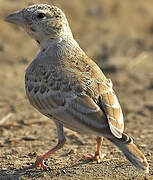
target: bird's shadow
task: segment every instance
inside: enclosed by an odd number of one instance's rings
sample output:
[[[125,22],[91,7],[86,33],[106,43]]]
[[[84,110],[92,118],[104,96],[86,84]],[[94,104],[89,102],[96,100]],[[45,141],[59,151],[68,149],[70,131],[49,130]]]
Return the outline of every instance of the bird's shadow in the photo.
[[[5,170],[0,170],[0,180],[21,180],[25,179],[22,177],[31,178],[39,178],[43,177],[44,172],[48,172],[50,174],[48,175],[52,177],[52,178],[56,176],[56,177],[60,174],[65,174],[65,169],[67,169],[81,166],[81,165],[89,163],[89,161],[85,160],[80,160],[80,162],[76,164],[74,164],[70,166],[63,167],[55,170],[50,168],[46,171],[47,170],[37,169],[32,166],[25,167],[21,169],[22,168],[18,169],[9,169],[9,168]]]
[[[0,180],[20,180],[24,179],[21,177],[24,176],[31,178],[38,178],[42,176],[43,172],[43,170],[39,169],[35,169],[30,166],[29,167],[25,167],[21,169],[22,168],[18,169],[9,169],[9,168],[5,170],[0,170]]]

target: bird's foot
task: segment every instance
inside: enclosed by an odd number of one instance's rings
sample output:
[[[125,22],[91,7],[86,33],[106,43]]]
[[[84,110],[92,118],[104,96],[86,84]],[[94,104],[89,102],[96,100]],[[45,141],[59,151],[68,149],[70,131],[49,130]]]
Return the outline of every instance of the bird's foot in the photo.
[[[44,170],[49,170],[49,166],[45,165],[44,162],[44,158],[41,156],[37,158],[34,164],[35,169],[36,168],[40,168]]]
[[[100,154],[102,153],[98,154],[96,151],[95,154],[89,154],[91,153],[84,155],[82,159],[85,160],[93,161],[97,161],[97,163],[101,163],[102,159],[107,155],[105,154]]]

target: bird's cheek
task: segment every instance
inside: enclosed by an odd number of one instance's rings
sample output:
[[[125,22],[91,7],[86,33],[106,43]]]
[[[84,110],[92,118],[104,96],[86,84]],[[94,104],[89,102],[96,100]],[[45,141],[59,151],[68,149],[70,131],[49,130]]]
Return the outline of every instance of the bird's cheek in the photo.
[[[34,38],[36,33],[33,29],[32,31],[32,28],[27,26],[26,28],[25,28],[27,33],[33,38]]]
[[[26,27],[25,28],[32,33],[38,32],[37,31],[37,25],[28,20],[26,24]]]
[[[31,22],[30,22],[25,19],[23,19],[23,21],[18,23],[18,26],[19,24],[22,28],[26,28],[30,26],[31,24]]]

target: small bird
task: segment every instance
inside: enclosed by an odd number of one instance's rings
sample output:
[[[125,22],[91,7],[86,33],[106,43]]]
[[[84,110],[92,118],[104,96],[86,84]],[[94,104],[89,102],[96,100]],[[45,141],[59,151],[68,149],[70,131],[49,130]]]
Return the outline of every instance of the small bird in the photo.
[[[70,27],[65,15],[62,10],[55,6],[51,6],[46,4],[38,4],[29,6],[21,10],[8,15],[5,20],[8,22],[16,24],[24,28],[31,37],[39,44],[40,50],[39,54],[35,58],[26,70],[25,79],[25,87],[27,96],[31,104],[41,113],[54,121],[57,128],[58,140],[58,144],[53,148],[43,155],[37,158],[34,167],[40,167],[45,170],[49,167],[44,164],[44,160],[60,148],[62,148],[66,140],[64,134],[63,126],[82,134],[95,135],[97,142],[97,149],[94,155],[92,154],[87,154],[83,159],[94,160],[100,162],[104,156],[100,150],[103,138],[106,138],[119,148],[130,162],[137,168],[143,170],[147,173],[149,172],[149,166],[145,157],[133,142],[132,138],[125,134],[124,133],[124,121],[122,111],[120,105],[113,89],[111,80],[106,78],[102,71],[94,61],[90,59],[80,47],[73,37]]]

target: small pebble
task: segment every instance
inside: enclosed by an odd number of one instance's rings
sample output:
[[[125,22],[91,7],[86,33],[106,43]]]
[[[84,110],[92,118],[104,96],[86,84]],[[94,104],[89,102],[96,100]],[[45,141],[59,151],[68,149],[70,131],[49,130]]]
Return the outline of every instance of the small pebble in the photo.
[[[18,151],[16,149],[12,149],[12,154],[18,154]]]
[[[71,154],[75,154],[77,150],[75,149],[71,149],[69,153],[68,152],[69,156]]]
[[[143,144],[139,146],[145,148],[146,146],[146,144]]]
[[[29,166],[33,164],[30,162],[25,163]],[[24,169],[24,166],[23,167]]]
[[[37,155],[37,153],[35,152],[31,152],[27,155],[30,157],[36,157]]]
[[[62,170],[62,173],[66,174],[66,170]]]
[[[151,156],[152,155],[150,151],[149,153],[148,151],[147,156]]]
[[[7,168],[2,168],[2,170],[7,170]]]

